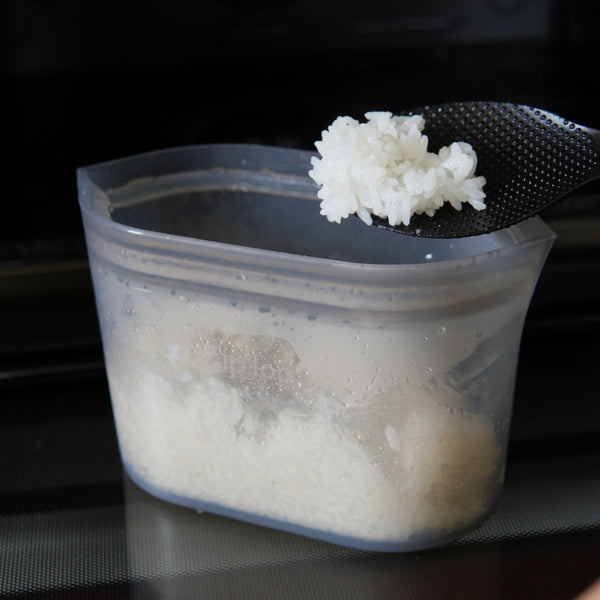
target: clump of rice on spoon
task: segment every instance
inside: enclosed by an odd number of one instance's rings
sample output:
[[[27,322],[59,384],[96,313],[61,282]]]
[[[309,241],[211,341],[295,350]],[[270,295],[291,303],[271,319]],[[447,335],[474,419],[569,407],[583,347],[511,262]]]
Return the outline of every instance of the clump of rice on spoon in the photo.
[[[329,221],[338,222],[354,213],[367,224],[372,224],[372,215],[388,220],[390,225],[409,224],[412,216],[423,214],[431,216],[447,202],[457,210],[461,210],[463,203],[468,203],[477,210],[485,209],[483,188],[486,182],[484,176],[475,176],[477,156],[470,144],[459,141],[443,147],[437,153],[428,151],[428,137],[422,133],[426,121],[419,115],[395,116],[390,112],[374,111],[365,113],[366,120],[363,124],[348,116],[339,116],[322,134],[322,140],[314,143],[321,157],[312,157],[309,175],[320,187],[318,194],[321,212]]]

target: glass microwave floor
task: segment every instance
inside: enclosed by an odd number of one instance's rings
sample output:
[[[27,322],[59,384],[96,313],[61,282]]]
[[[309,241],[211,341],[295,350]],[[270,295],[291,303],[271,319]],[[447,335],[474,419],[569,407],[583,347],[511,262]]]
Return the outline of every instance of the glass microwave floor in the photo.
[[[5,510],[8,491],[3,487],[0,522],[1,597],[9,599],[75,598],[79,599],[122,598],[175,600],[188,597],[301,598],[454,598],[475,599],[560,598],[570,600],[600,574],[597,549],[600,542],[600,454],[549,459],[517,461],[509,465],[507,488],[495,513],[478,530],[451,545],[427,551],[402,554],[385,554],[359,551],[169,504],[148,495],[127,478],[80,486],[55,487],[37,491],[38,505],[25,502],[32,491],[20,491],[23,512]],[[107,444],[113,433],[109,419],[101,419],[90,425],[85,441],[76,424],[71,427],[24,428],[19,432],[27,442],[35,435],[42,446],[51,446],[57,451],[81,445],[80,454],[90,450],[86,446]],[[63,475],[74,482],[85,461],[80,458],[64,461]],[[106,452],[106,461],[117,463],[115,452]],[[2,436],[2,446],[14,442],[14,436]],[[15,467],[24,463],[15,451]]]

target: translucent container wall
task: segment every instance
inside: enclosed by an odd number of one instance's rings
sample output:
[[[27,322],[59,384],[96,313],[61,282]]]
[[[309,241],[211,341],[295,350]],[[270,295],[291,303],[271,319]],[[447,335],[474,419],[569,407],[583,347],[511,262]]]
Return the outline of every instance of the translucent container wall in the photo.
[[[166,150],[79,169],[78,187],[120,450],[127,473],[143,489],[164,500],[367,550],[396,551],[420,549],[448,542],[476,526],[490,513],[501,493],[522,325],[536,281],[555,235],[537,218],[492,234],[452,240],[430,240],[393,234],[349,218],[338,226],[320,216],[315,186],[308,176],[311,152],[247,145],[211,145]]]

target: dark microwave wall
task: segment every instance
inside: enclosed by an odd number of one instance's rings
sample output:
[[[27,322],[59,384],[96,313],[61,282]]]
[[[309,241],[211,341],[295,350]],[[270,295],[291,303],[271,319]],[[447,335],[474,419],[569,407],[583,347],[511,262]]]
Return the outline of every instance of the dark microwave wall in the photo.
[[[352,3],[341,0],[150,0],[145,2],[54,0],[7,0],[2,4],[1,35],[5,146],[5,203],[13,215],[0,221],[0,243],[37,237],[80,236],[80,225],[74,185],[75,167],[167,146],[219,141],[253,142],[309,148],[338,113],[360,117],[367,110],[379,109],[396,111],[428,103],[472,99],[497,99],[536,105],[590,126],[600,126],[596,110],[598,82],[588,66],[597,56],[598,11],[592,2],[537,0],[422,0],[418,2],[379,0]]]

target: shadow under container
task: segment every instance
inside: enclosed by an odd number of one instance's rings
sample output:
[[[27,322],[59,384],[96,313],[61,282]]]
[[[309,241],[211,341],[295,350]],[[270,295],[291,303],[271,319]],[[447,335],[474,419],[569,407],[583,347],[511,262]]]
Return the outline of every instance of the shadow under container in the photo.
[[[320,216],[315,184],[308,178],[311,152],[251,145],[209,145],[165,150],[78,169],[78,188],[120,452],[126,473],[144,490],[166,501],[365,550],[400,551],[422,549],[452,541],[478,525],[492,511],[502,489],[520,341],[524,319],[536,281],[555,236],[538,217],[493,234],[449,240],[415,238],[369,227],[354,217],[335,225]]]

